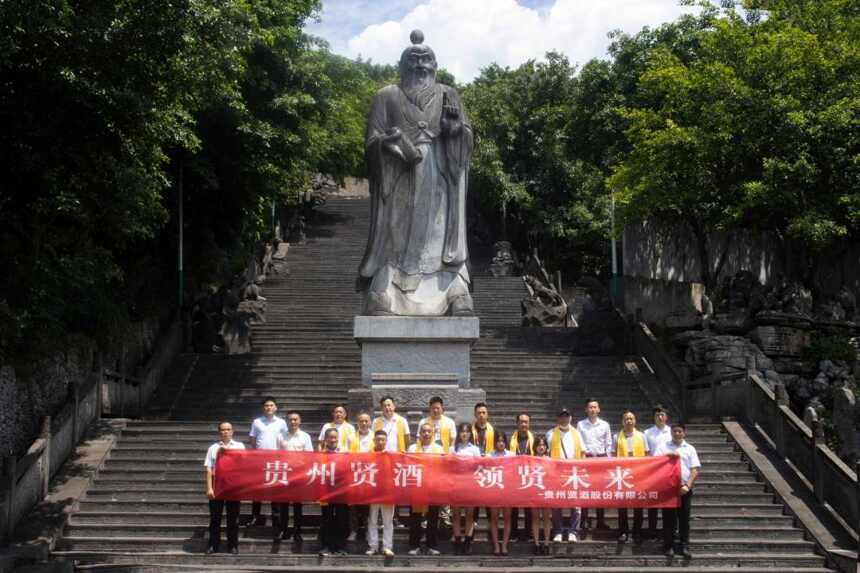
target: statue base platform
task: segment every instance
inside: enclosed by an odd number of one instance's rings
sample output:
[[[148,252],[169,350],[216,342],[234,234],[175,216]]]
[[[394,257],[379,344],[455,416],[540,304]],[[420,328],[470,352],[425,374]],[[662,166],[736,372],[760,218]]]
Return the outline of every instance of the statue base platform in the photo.
[[[457,420],[471,421],[474,403],[485,400],[484,390],[471,387],[470,370],[470,349],[479,336],[479,319],[472,317],[393,317],[357,316],[354,322],[354,337],[361,348],[362,360],[362,387],[349,390],[349,400],[352,411],[363,410],[378,412],[379,400],[387,394],[394,398],[399,412],[411,421],[426,414],[430,397],[439,396],[443,399],[447,415]]]

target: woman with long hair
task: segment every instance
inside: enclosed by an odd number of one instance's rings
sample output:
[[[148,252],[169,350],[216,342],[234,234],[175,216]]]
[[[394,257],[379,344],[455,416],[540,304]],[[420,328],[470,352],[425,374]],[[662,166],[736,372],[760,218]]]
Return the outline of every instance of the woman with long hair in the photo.
[[[497,556],[504,556],[508,555],[508,544],[510,539],[511,529],[511,507],[492,507],[490,510],[490,536],[493,543],[493,554]],[[497,431],[494,438],[494,448],[491,457],[505,457],[515,455],[508,449],[508,439],[505,433],[501,431]],[[500,513],[504,520],[502,541],[500,545],[498,539],[498,521]]]
[[[470,554],[474,527],[474,507],[467,507],[451,506],[455,554]],[[460,456],[481,456],[481,450],[473,444],[472,426],[467,423],[460,423],[457,429],[457,435],[452,454]],[[461,529],[461,509],[465,515],[465,527]]]
[[[534,553],[537,555],[548,555],[552,523],[552,512],[550,508],[538,507],[532,508],[532,533],[534,544]],[[550,450],[548,441],[545,435],[536,435],[533,443],[534,455],[539,457],[548,456]],[[543,529],[544,537],[544,542],[541,544],[540,537],[541,528]]]

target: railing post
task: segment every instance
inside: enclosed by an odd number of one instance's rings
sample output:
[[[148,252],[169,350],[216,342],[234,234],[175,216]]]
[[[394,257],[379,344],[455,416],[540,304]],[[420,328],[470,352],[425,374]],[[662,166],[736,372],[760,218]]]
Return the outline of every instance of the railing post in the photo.
[[[96,415],[97,419],[100,419],[103,413],[103,402],[104,380],[104,372],[102,358],[99,353],[98,364],[98,376],[95,382],[97,386],[96,391]]]
[[[41,432],[41,437],[44,441],[45,446],[40,456],[41,482],[41,499],[45,499],[48,495],[51,472],[50,462],[51,458],[51,443],[52,439],[51,432],[51,417],[47,416],[43,418]]]
[[[788,397],[783,383],[776,383],[774,388],[775,400],[775,416],[773,430],[773,439],[776,451],[780,458],[785,458],[785,421],[782,412],[782,407],[788,405]]]
[[[820,420],[813,420],[812,427],[812,469],[810,478],[815,496],[819,503],[824,503],[824,481],[822,477],[823,472],[822,461],[818,451],[818,442],[823,439],[823,432]]]
[[[755,427],[755,411],[756,411],[754,403],[757,394],[755,381],[753,377],[754,362],[754,358],[750,356],[746,356],[747,381],[746,404],[745,413],[747,422],[751,427]]]
[[[12,522],[14,514],[14,502],[17,496],[17,458],[14,453],[10,448],[8,456],[5,456],[3,460],[3,467],[5,472],[4,479],[4,487],[6,494],[6,514],[3,526],[2,536],[3,542],[8,542],[11,537],[12,527]]]
[[[122,375],[119,379],[119,392],[120,414],[120,418],[125,418],[125,377]]]
[[[72,424],[72,444],[77,443],[79,426],[79,397],[78,384],[72,380],[70,387],[72,394],[72,399],[74,407],[73,409]]]

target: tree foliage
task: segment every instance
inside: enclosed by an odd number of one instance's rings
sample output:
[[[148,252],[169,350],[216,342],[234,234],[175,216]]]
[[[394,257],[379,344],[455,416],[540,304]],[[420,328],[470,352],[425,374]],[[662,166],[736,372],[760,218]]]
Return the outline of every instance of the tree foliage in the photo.
[[[626,122],[629,151],[614,168],[611,183],[625,220],[648,218],[660,221],[682,221],[689,225],[698,242],[705,283],[713,285],[721,265],[709,266],[714,259],[708,236],[712,231],[748,228],[769,231],[782,240],[786,267],[811,286],[820,254],[843,238],[856,238],[858,227],[858,193],[860,157],[860,22],[855,2],[841,0],[749,2],[744,17],[728,2],[722,11],[711,5],[705,12],[698,30],[691,30],[693,51],[683,55],[661,43],[648,50],[645,68],[639,79],[637,100],[618,107]]]

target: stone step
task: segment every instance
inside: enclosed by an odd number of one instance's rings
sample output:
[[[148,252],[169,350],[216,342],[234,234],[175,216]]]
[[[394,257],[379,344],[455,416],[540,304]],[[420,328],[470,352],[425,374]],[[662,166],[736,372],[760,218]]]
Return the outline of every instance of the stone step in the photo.
[[[58,550],[54,553],[58,558],[75,561],[80,569],[82,564],[93,562],[127,563],[131,564],[143,562],[162,569],[171,566],[187,568],[223,567],[227,570],[288,571],[295,573],[315,573],[325,571],[365,571],[384,570],[397,573],[451,569],[467,573],[509,573],[515,569],[528,568],[530,573],[553,573],[569,568],[581,573],[618,573],[634,570],[641,570],[653,573],[672,573],[678,570],[673,564],[683,565],[685,573],[770,573],[777,570],[783,573],[833,573],[825,565],[824,557],[812,555],[732,552],[713,554],[697,553],[691,563],[685,565],[680,558],[667,559],[662,556],[618,556],[580,557],[561,553],[545,557],[499,557],[473,555],[467,558],[446,555],[437,557],[397,555],[389,559],[356,555],[326,557],[321,559],[315,555],[289,554],[289,548],[281,548],[278,554],[267,551],[257,554],[243,553],[237,556],[225,554],[206,555],[183,552],[164,551],[135,553],[120,551],[103,552]]]
[[[201,505],[197,510],[186,512],[155,512],[135,513],[104,511],[80,511],[75,513],[71,520],[74,524],[98,526],[125,525],[130,526],[139,523],[146,524],[154,527],[158,525],[208,525],[209,515],[205,505]],[[700,531],[748,531],[789,531],[801,533],[803,530],[793,527],[793,517],[786,515],[746,513],[742,516],[722,515],[713,515],[704,517],[694,514],[691,519],[691,530],[695,532]],[[312,528],[319,525],[319,506],[314,504],[305,504],[303,510],[305,519],[304,526]],[[617,530],[617,517],[614,510],[606,510],[606,521],[610,532]],[[485,531],[487,527],[484,511],[476,525],[480,531]],[[241,507],[242,515],[249,515],[251,510],[250,502],[242,502]],[[262,514],[271,524],[271,515],[268,511],[269,504],[264,502]],[[259,530],[263,531],[265,527],[247,527],[243,531]],[[408,512],[401,507],[400,514],[405,520]],[[405,532],[407,528],[396,528],[396,532]],[[662,521],[658,511],[658,528]],[[521,512],[519,522],[523,523],[524,518]]]
[[[204,551],[207,543],[202,536],[196,538],[180,537],[147,537],[141,536],[81,537],[73,535],[65,535],[61,542],[61,548],[80,550],[149,551]],[[774,540],[741,538],[711,539],[697,540],[691,536],[690,549],[692,553],[767,552],[786,554],[809,553],[814,550],[814,543],[802,540]],[[601,555],[618,555],[635,556],[646,547],[629,543],[623,544],[586,539],[572,545],[573,552],[592,558]],[[274,545],[281,546],[280,539],[276,544],[270,539],[245,538],[240,536],[239,543],[239,553],[271,551]],[[320,544],[314,539],[306,539],[302,547],[303,551],[317,552]],[[518,544],[511,547],[513,551],[529,554],[532,549],[525,544]],[[440,551],[453,556],[453,551],[447,542],[440,542]],[[660,555],[661,544],[655,541],[649,545],[653,554]],[[352,553],[359,553],[364,545],[350,542],[349,549]],[[394,547],[395,552],[405,553],[408,546],[400,542]],[[482,553],[491,553],[493,547],[487,543]],[[475,544],[475,553],[481,553],[481,544]]]

